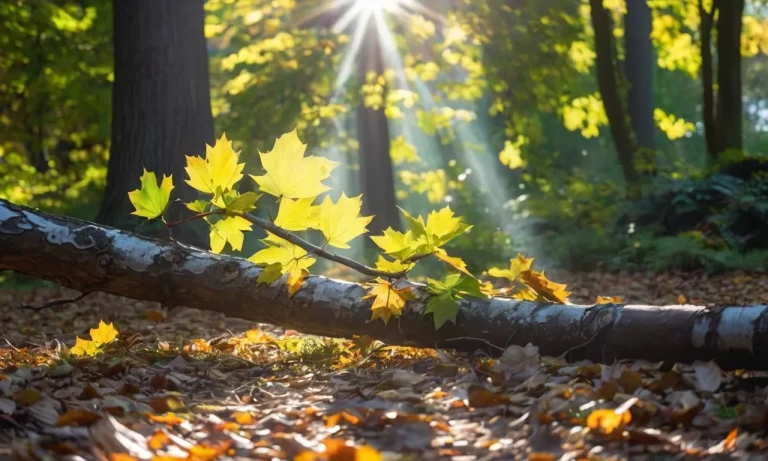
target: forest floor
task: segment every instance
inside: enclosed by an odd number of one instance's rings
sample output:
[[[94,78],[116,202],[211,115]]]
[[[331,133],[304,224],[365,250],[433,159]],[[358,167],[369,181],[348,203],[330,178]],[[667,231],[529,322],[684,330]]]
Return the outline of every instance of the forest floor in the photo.
[[[612,364],[566,363],[560,358],[539,357],[535,348],[512,347],[499,359],[441,350],[388,347],[361,337],[354,341],[310,337],[205,311],[179,308],[168,310],[154,304],[95,293],[74,304],[37,311],[19,309],[19,304],[38,304],[74,294],[68,290],[46,289],[0,292],[0,458],[129,460],[138,459],[289,459],[308,460],[449,459],[458,460],[511,459],[729,459],[751,454],[757,459],[768,458],[768,373],[753,371],[722,372],[714,363],[664,366],[635,360]],[[597,295],[623,296],[628,303],[742,305],[768,303],[768,275],[764,274],[668,274],[658,275],[602,273],[576,274],[551,272],[551,279],[569,284],[573,303],[593,303]],[[85,339],[101,320],[114,324],[120,336],[94,357],[76,358],[69,351],[78,336]]]

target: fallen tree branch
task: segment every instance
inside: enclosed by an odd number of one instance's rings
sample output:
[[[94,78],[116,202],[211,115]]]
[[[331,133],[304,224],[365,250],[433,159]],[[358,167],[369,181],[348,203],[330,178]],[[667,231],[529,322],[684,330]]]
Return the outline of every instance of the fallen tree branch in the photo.
[[[601,305],[597,306],[555,305],[505,299],[463,299],[455,325],[450,323],[435,331],[431,315],[424,315],[425,295],[422,285],[413,285],[420,298],[409,302],[400,317],[385,325],[379,320],[371,321],[370,302],[361,300],[366,291],[362,285],[315,276],[310,277],[293,297],[288,296],[286,285],[280,281],[268,286],[259,286],[256,281],[261,269],[243,259],[213,254],[176,243],[145,238],[131,233],[70,218],[53,216],[0,201],[0,269],[9,269],[50,280],[84,292],[100,291],[164,304],[217,311],[229,316],[278,325],[311,334],[342,337],[368,335],[389,344],[431,347],[442,345],[462,350],[505,348],[509,344],[525,345],[530,342],[538,346],[543,355],[557,356],[571,350],[571,358],[583,357],[608,362],[622,358],[677,361],[716,360],[725,368],[764,368],[768,363],[768,306],[728,307],[717,310],[694,306]]]

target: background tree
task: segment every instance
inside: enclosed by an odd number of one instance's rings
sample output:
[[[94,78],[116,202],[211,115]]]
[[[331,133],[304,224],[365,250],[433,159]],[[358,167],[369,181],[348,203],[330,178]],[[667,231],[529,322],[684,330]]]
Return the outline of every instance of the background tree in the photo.
[[[630,127],[620,84],[620,78],[616,64],[616,51],[611,14],[603,5],[603,0],[590,0],[592,25],[594,32],[597,80],[598,85],[609,124],[612,137],[624,175],[624,179],[630,184],[637,184],[639,176],[635,163],[635,158],[637,147]]]
[[[656,127],[654,119],[654,73],[656,66],[653,45],[651,41],[652,23],[651,11],[647,0],[626,0],[626,14],[624,20],[624,43],[625,47],[624,70],[628,86],[627,99],[627,106],[633,131],[639,148],[643,149],[646,157],[652,157],[656,147],[655,137]]]
[[[214,136],[209,91],[208,58],[203,28],[204,20],[203,0],[192,0],[181,2],[170,0],[139,0],[133,1],[115,0],[113,4],[115,79],[113,90],[112,142],[104,200],[97,219],[101,222],[121,227],[126,226],[132,209],[127,197],[128,191],[139,188],[138,178],[145,167],[161,174],[183,175],[186,155],[204,153],[206,143],[212,144]],[[188,200],[194,199],[193,190],[183,183],[179,183],[181,196]],[[181,207],[176,207],[170,216],[181,217]],[[189,234],[182,237],[189,242],[195,242],[194,238]]]

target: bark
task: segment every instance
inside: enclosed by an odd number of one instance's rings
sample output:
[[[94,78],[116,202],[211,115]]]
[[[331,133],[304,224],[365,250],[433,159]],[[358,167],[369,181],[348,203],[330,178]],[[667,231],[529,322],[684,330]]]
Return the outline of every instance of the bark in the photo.
[[[390,154],[390,143],[388,122],[383,106],[379,108],[365,107],[362,103],[357,111],[357,135],[359,143],[360,178],[364,210],[366,214],[375,216],[368,229],[373,233],[380,233],[389,227],[400,229],[399,214],[396,207],[393,166]],[[381,45],[373,18],[369,18],[369,31],[359,52],[358,77],[361,82],[365,82],[366,75],[371,72],[381,75],[385,71],[381,49]],[[383,95],[386,102],[386,86]]]
[[[361,300],[366,288],[357,284],[312,275],[293,297],[288,296],[285,284],[281,282],[268,286],[258,286],[256,280],[261,270],[244,259],[213,254],[176,243],[149,239],[124,231],[65,217],[56,217],[0,201],[0,269],[9,269],[50,280],[84,292],[100,291],[164,304],[211,310],[257,322],[271,323],[313,334],[344,337],[366,334],[390,344],[433,347],[450,347],[470,351],[493,344],[501,348],[514,344],[535,343],[543,354],[556,356],[568,352],[571,359],[584,357],[608,363],[620,358],[638,358],[650,360],[684,361],[716,359],[725,368],[762,368],[768,364],[768,306],[732,307],[715,310],[693,306],[600,305],[596,306],[554,305],[504,299],[464,299],[455,325],[450,322],[438,330],[434,329],[430,315],[424,315],[424,290],[415,284],[420,299],[408,302],[401,317],[385,325],[380,321],[370,321],[370,300]]]
[[[651,41],[651,12],[646,0],[626,0],[627,12],[625,18],[625,55],[624,68],[629,87],[627,98],[627,105],[632,127],[638,146],[645,151],[652,170],[655,170],[655,137],[654,104],[654,73],[655,65],[653,45]]]
[[[629,185],[637,184],[639,176],[635,166],[634,159],[636,148],[628,122],[627,116],[622,99],[614,57],[614,42],[610,12],[604,8],[602,0],[590,0],[592,25],[594,30],[598,86],[609,123],[610,129],[625,179]]]
[[[711,7],[711,11],[707,12],[703,4],[703,0],[699,0],[698,4],[700,16],[701,54],[702,58],[701,73],[703,96],[703,121],[708,155],[711,161],[717,158],[719,152],[717,145],[717,130],[714,91],[713,63],[712,46],[712,32],[716,10],[716,3]]]
[[[718,86],[717,101],[718,153],[722,152],[728,149],[742,149],[742,121],[743,111],[742,107],[741,46],[742,18],[744,7],[744,0],[715,0],[718,7],[717,36],[717,70]]]
[[[172,174],[176,178],[184,178],[185,155],[204,155],[206,143],[210,144],[214,141],[209,91],[208,59],[204,31],[204,0],[113,0],[115,79],[113,89],[112,140],[105,197],[97,221],[123,228],[135,227],[136,221],[127,219],[133,209],[127,197],[128,192],[138,187],[143,167],[160,175]],[[185,201],[194,200],[198,195],[182,181],[177,181],[175,193]],[[168,214],[170,220],[181,218],[183,207],[176,202]],[[203,241],[187,232],[173,235],[195,244]]]

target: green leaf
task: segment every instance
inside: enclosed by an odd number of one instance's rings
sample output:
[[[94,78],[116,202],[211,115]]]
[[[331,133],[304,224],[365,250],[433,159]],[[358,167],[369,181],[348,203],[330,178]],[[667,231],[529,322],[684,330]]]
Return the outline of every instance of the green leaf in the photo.
[[[282,268],[282,264],[278,263],[274,263],[267,266],[262,270],[257,279],[257,284],[271,284],[278,280],[283,274]]]
[[[231,212],[248,213],[256,208],[255,203],[262,195],[254,192],[248,192],[238,196],[233,200],[226,205],[226,211]]]
[[[156,174],[145,169],[140,179],[141,183],[141,188],[128,193],[129,199],[135,208],[133,215],[144,217],[148,219],[154,219],[162,215],[169,203],[171,191],[174,188],[171,176],[164,176],[161,184],[158,184]]]
[[[449,293],[445,293],[438,296],[431,297],[427,303],[426,313],[432,313],[435,329],[439,329],[445,322],[449,320],[455,324],[457,315],[459,310],[459,303]]]
[[[186,204],[186,207],[190,210],[199,214],[204,213],[207,206],[209,202],[208,202],[204,200],[196,200],[194,201]]]

